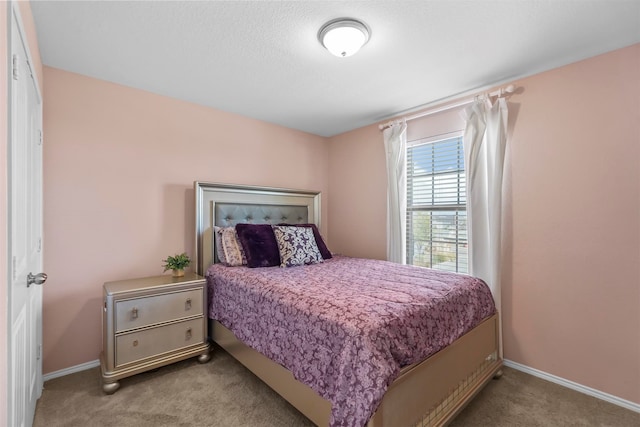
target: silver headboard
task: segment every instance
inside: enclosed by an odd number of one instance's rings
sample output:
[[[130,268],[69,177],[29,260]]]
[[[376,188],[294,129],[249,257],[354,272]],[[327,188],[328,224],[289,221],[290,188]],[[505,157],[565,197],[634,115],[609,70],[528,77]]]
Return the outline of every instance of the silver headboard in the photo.
[[[195,195],[195,219],[196,245],[194,258],[196,263],[195,270],[197,274],[204,275],[208,267],[216,261],[213,234],[213,226],[232,226],[240,222],[259,223],[314,223],[320,228],[320,215],[321,209],[320,200],[321,192],[262,187],[208,183],[196,181],[194,185]]]

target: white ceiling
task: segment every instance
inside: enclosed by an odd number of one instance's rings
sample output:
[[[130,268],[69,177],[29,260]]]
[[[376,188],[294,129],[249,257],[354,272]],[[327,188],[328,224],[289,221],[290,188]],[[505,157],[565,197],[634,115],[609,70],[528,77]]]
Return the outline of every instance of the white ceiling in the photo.
[[[523,77],[615,49],[640,42],[640,0],[541,0],[463,1],[459,0],[374,1],[95,1],[85,2],[31,1],[43,63],[50,66],[259,119],[322,136],[331,136],[385,119],[458,94]],[[351,17],[365,21],[372,30],[371,40],[358,54],[348,58],[337,58],[328,53],[317,40],[317,32],[325,22],[338,17]]]

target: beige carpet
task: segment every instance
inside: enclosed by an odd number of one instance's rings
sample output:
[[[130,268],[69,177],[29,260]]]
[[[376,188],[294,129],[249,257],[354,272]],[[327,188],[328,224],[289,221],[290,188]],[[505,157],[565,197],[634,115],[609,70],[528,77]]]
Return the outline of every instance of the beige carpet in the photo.
[[[34,427],[111,426],[117,427],[138,426],[215,426],[224,427],[247,426],[263,427],[312,426],[311,422],[222,350],[217,349],[209,363],[201,365],[192,359],[122,380],[120,389],[111,396],[102,393],[99,367],[47,381],[36,409]],[[506,367],[501,380],[493,380],[457,418],[450,426],[466,426],[587,426],[640,427],[640,414],[539,379]]]

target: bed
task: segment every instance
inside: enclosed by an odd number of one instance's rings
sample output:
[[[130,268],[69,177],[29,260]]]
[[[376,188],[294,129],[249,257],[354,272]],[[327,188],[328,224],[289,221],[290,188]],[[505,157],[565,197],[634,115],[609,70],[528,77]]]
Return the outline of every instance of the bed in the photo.
[[[498,356],[498,313],[478,314],[482,320],[444,348],[438,348],[424,360],[406,360],[402,367],[391,373],[390,381],[380,385],[380,397],[371,397],[375,410],[373,414],[341,409],[341,403],[303,375],[296,365],[287,360],[280,360],[277,348],[270,351],[267,344],[256,342],[245,331],[247,325],[256,325],[264,322],[254,321],[241,326],[243,318],[235,313],[235,323],[221,315],[210,315],[209,332],[211,339],[254,373],[318,426],[359,425],[377,426],[444,425],[454,417],[491,378],[499,374],[503,362]],[[270,275],[282,275],[271,284],[276,287],[293,272],[304,275],[306,266],[289,269],[253,269],[242,267],[231,273],[233,269],[215,265],[217,260],[214,235],[214,226],[226,227],[241,223],[291,223],[312,223],[320,226],[321,201],[320,193],[294,190],[230,185],[196,182],[194,186],[196,207],[196,270],[200,275],[216,276],[219,283],[225,275],[235,274],[227,279],[232,282],[249,283],[263,270],[271,270]],[[319,272],[319,277],[331,275],[332,265],[346,264],[348,269],[359,268],[352,262],[371,262],[364,270],[379,271],[396,268],[390,262],[366,260],[358,261],[347,257],[336,256],[326,262],[310,267]],[[255,315],[263,308],[252,305],[249,311]],[[385,342],[385,338],[376,337],[371,343]],[[241,282],[236,277],[243,271],[246,276]],[[220,284],[217,292],[222,301],[223,292]],[[393,289],[398,295],[409,288]],[[232,306],[244,304],[241,300],[232,302]],[[279,340],[272,337],[270,342],[278,344]],[[332,350],[317,348],[319,353]],[[376,392],[378,385],[367,392]],[[266,337],[270,331],[261,331]],[[331,279],[325,285],[331,287]],[[301,335],[306,331],[295,331]]]

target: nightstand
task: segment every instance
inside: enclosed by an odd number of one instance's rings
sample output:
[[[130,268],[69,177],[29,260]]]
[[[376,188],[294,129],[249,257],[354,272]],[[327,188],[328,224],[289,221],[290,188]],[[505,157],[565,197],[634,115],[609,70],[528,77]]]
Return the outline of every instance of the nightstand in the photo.
[[[206,317],[207,297],[206,279],[196,274],[188,273],[181,277],[166,275],[127,280],[108,282],[103,285],[103,352],[101,356],[103,391],[108,394],[114,393],[119,387],[120,379],[198,355],[199,363],[205,363],[210,359]]]

